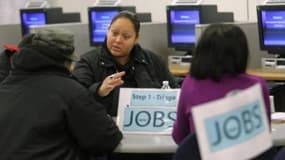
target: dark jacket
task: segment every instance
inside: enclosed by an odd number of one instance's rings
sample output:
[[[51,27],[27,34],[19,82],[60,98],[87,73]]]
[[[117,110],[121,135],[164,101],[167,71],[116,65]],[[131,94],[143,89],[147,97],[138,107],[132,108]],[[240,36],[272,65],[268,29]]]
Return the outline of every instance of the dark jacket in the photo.
[[[0,83],[7,77],[10,71],[11,67],[10,61],[10,57],[13,53],[15,51],[11,51],[7,49],[6,49],[1,53],[0,54]]]
[[[94,94],[95,99],[99,101],[106,107],[109,114],[113,116],[117,116],[118,100],[119,88],[114,89],[108,96],[104,97],[100,97],[97,92],[103,80],[108,76],[119,71],[121,71],[115,61],[107,50],[106,45],[101,46],[83,55],[80,60],[76,65],[73,73],[80,83],[81,83],[90,89]],[[125,71],[128,73],[123,77],[132,77],[129,79],[134,79],[136,85],[125,84],[129,82],[126,81],[122,87],[127,87],[131,86],[137,88],[161,88],[162,84],[162,81],[167,80],[172,88],[177,88],[178,86],[163,60],[160,56],[147,50],[143,49],[137,44],[132,50],[130,55],[131,55],[129,66],[129,71]]]
[[[107,114],[105,108],[100,104],[96,102],[88,90],[72,78],[68,70],[42,54],[35,49],[27,48],[22,48],[19,54],[14,55],[13,59],[13,63],[15,67],[0,86],[0,160],[88,160],[89,155],[97,155],[111,152],[115,148],[122,138],[122,135],[113,121]]]

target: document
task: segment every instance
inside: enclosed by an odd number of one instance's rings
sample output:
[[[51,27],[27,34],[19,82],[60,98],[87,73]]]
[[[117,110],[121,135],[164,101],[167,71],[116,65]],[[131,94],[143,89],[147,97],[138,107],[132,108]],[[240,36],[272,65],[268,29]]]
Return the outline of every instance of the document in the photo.
[[[180,93],[180,89],[150,89],[128,88],[120,88],[119,101],[117,122],[119,127],[123,133],[150,134],[170,134],[172,131],[173,125],[176,118],[176,114],[178,99]]]

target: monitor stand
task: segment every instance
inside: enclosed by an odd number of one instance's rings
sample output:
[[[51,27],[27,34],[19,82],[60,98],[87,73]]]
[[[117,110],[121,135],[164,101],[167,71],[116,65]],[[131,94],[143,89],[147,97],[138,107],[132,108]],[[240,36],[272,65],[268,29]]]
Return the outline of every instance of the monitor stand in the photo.
[[[191,56],[192,54],[192,50],[189,50],[183,55],[187,56]]]

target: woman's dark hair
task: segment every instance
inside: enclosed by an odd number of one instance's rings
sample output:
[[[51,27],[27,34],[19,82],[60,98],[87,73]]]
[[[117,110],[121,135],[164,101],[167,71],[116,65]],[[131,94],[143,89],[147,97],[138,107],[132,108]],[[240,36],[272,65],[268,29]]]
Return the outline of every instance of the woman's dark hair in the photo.
[[[134,27],[134,29],[136,33],[136,38],[139,34],[140,28],[140,22],[138,18],[135,13],[128,11],[122,11],[118,13],[112,20],[110,24],[110,27],[117,19],[122,18],[126,18],[130,20]]]
[[[247,41],[245,34],[238,26],[230,24],[213,24],[208,26],[201,36],[196,47],[194,51],[192,62],[190,69],[190,73],[193,78],[198,79],[205,79],[209,78],[215,81],[219,81],[223,75],[229,75],[234,76],[241,73],[245,72],[247,66],[247,62],[249,53]]]

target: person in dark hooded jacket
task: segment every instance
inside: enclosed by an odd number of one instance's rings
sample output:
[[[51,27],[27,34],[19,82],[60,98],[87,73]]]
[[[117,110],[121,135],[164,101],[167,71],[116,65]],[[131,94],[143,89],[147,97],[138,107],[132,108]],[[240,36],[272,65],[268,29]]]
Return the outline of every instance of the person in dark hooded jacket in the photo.
[[[35,34],[31,34],[26,38],[31,38],[31,42],[23,44],[20,48],[19,52],[12,57],[13,65],[11,72],[0,85],[0,160],[87,160],[96,156],[112,152],[122,139],[122,135],[118,128],[110,116],[108,116],[104,107],[95,101],[93,97],[87,89],[72,78],[70,72],[71,62],[77,58],[74,55],[73,36],[70,32],[64,30],[48,29],[42,30]]]

